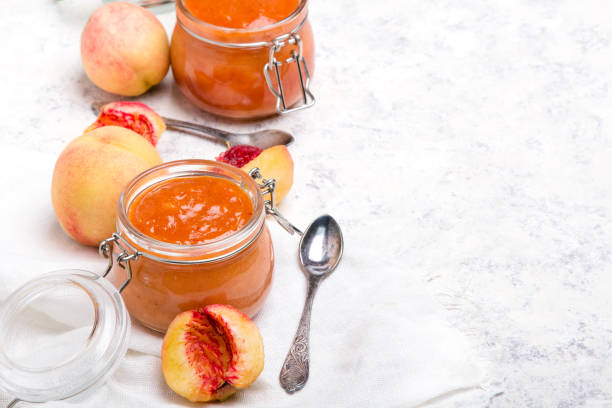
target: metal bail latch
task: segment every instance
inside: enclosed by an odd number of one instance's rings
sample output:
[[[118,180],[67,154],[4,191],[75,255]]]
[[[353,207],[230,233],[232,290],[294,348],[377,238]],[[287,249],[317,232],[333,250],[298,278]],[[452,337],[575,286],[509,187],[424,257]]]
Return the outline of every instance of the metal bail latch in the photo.
[[[310,84],[310,75],[307,64],[303,56],[303,46],[300,36],[296,33],[291,33],[284,41],[277,37],[270,46],[269,60],[265,65],[263,69],[264,75],[269,88],[273,94],[277,97],[276,106],[276,110],[281,114],[287,113],[307,108],[315,104],[315,98],[309,88]],[[279,67],[285,64],[290,64],[295,62],[297,67],[301,86],[303,103],[292,108],[288,108],[283,87],[281,80]],[[287,44],[297,46],[291,52],[291,56],[284,61],[277,60],[275,55]],[[278,87],[273,84],[270,73],[273,69]]]
[[[256,167],[252,169],[248,173],[256,182],[260,180],[262,181],[258,184],[264,197],[264,204],[267,215],[272,215],[277,222],[288,232],[293,235],[296,232],[299,236],[303,235],[302,231],[296,227],[283,216],[279,213],[275,203],[275,195],[274,193],[276,185],[276,179],[263,179],[259,168]],[[266,200],[265,198],[269,193],[270,199]]]
[[[109,262],[107,268],[102,276],[104,279],[108,275],[112,268],[113,264],[113,258],[112,254],[113,246],[115,243],[121,251],[116,260],[118,265],[122,268],[126,270],[126,279],[119,288],[117,292],[121,293],[130,282],[132,278],[132,272],[130,262],[130,260],[135,260],[141,255],[139,251],[134,250],[120,234],[113,233],[111,238],[109,238],[101,242],[98,249],[101,256],[108,259]]]

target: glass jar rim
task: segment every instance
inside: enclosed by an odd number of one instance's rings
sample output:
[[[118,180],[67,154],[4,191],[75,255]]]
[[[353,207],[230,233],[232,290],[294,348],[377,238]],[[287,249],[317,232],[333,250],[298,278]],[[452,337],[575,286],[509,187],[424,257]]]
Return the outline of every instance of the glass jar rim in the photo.
[[[182,160],[167,162],[149,169],[139,174],[125,187],[120,196],[117,209],[117,231],[120,235],[123,230],[129,235],[124,237],[138,248],[145,249],[145,252],[139,251],[140,255],[156,260],[161,261],[180,264],[185,263],[199,263],[216,261],[239,252],[249,245],[259,234],[263,227],[265,216],[265,209],[263,195],[259,186],[247,173],[233,166],[217,161],[194,159]],[[171,243],[159,240],[145,234],[136,228],[132,223],[128,214],[129,207],[133,200],[147,188],[162,181],[185,176],[218,176],[219,172],[213,172],[217,168],[230,174],[236,180],[240,180],[239,186],[249,195],[253,204],[253,214],[246,224],[229,235],[200,244],[188,245]],[[206,260],[190,259],[195,257],[194,253],[203,254],[212,254],[222,252],[231,248],[235,249],[218,257],[207,258]],[[163,171],[174,168],[181,169],[177,173],[164,177]],[[142,182],[146,182],[142,187],[138,184]],[[160,177],[154,179],[157,172]],[[146,183],[148,177],[153,178]],[[186,257],[190,260],[180,259]],[[149,251],[156,252],[152,255]]]
[[[296,18],[305,8],[309,0],[300,0],[296,8],[292,13],[283,19],[262,27],[246,28],[238,28],[226,27],[217,25],[203,21],[194,16],[184,3],[185,0],[176,0],[177,8],[193,23],[205,29],[217,30],[226,34],[251,34],[264,33],[287,24]]]

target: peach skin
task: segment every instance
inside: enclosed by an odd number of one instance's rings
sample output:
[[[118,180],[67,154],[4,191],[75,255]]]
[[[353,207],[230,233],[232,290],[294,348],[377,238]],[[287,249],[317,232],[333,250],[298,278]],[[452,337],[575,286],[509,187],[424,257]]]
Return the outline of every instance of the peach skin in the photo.
[[[64,231],[72,238],[83,245],[97,246],[100,241],[109,237],[114,232],[118,199],[123,188],[130,180],[143,171],[163,162],[153,146],[137,133],[119,126],[106,126],[85,133],[68,144],[56,161],[52,180],[51,193],[52,203],[57,218]]]
[[[276,203],[279,203],[287,194],[291,188],[293,183],[293,176],[294,164],[288,149],[283,145],[278,145],[262,150],[254,146],[244,145],[238,145],[230,148],[218,156],[216,160],[230,164],[240,168],[248,173],[252,169],[256,167],[260,169],[263,179],[276,179],[276,184],[275,195]]]
[[[81,60],[86,73],[92,82],[107,92],[127,96],[141,95],[164,78],[169,68],[169,44],[165,29],[153,13],[141,7],[125,2],[112,2],[97,9],[90,17],[81,35]]]

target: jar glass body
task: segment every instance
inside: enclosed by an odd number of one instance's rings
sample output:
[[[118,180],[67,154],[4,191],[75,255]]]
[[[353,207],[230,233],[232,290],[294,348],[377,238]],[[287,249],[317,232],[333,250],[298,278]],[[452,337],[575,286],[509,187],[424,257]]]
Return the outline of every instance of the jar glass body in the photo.
[[[122,296],[131,316],[153,330],[164,332],[171,321],[180,312],[215,303],[230,304],[251,317],[258,312],[269,292],[272,279],[274,261],[273,248],[270,235],[265,223],[265,212],[262,195],[256,183],[244,172],[225,164],[203,160],[184,160],[162,164],[140,175],[126,187],[120,198],[118,209],[117,232],[139,256],[129,261],[132,275],[129,283],[122,292]],[[134,228],[128,217],[130,205],[143,190],[156,183],[174,178],[203,175],[226,178],[238,184],[250,196],[254,210],[253,216],[241,229],[224,238],[198,245],[180,245],[161,242],[143,234]],[[115,262],[108,278],[118,287],[126,280],[127,271],[123,263]],[[122,250],[119,245],[113,245],[115,260]]]
[[[236,29],[215,26],[198,20],[185,7],[182,0],[178,0],[176,7],[177,22],[173,34],[171,44],[171,64],[175,80],[184,95],[199,108],[221,116],[246,119],[268,116],[277,113],[276,106],[277,98],[269,88],[264,73],[264,66],[270,61],[270,49],[269,45],[249,46],[251,44],[272,43],[276,38],[293,32],[298,34],[302,44],[302,53],[310,74],[314,73],[314,43],[312,30],[307,17],[307,0],[301,0],[296,10],[285,19],[265,27],[250,29]],[[279,66],[279,73],[287,106],[291,106],[301,100],[303,94],[297,63],[285,63]],[[274,56],[280,61],[286,61],[298,47],[294,45],[288,45],[281,48]],[[275,73],[271,73],[272,83],[278,88]]]

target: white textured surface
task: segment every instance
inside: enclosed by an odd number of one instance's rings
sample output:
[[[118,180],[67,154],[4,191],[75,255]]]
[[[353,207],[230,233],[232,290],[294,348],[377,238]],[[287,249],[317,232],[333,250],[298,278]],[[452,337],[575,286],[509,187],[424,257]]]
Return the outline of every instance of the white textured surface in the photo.
[[[449,309],[454,324],[468,334],[489,363],[490,385],[486,390],[455,394],[439,400],[436,407],[612,406],[612,318],[610,306],[612,234],[610,230],[612,150],[611,122],[612,48],[612,6],[606,1],[417,1],[355,2],[345,0],[312,2],[311,19],[317,40],[317,70],[313,88],[318,100],[314,109],[256,124],[236,124],[202,114],[187,104],[170,79],[141,99],[167,115],[232,128],[277,127],[291,130],[297,139],[291,150],[296,162],[296,184],[282,211],[301,226],[323,211],[335,215],[346,232],[347,259],[338,275],[325,282],[318,296],[335,296],[339,311],[373,318],[402,303],[401,295],[379,304],[375,297],[356,300],[365,293],[351,290],[350,279],[372,280],[374,289],[388,284],[390,296],[408,290],[407,282],[424,282]],[[31,150],[55,155],[93,119],[88,106],[90,100],[110,98],[87,80],[81,68],[77,43],[80,29],[96,1],[28,2],[10,0],[0,21],[3,81],[0,108],[0,146],[18,145]],[[220,150],[218,146],[168,132],[159,145],[164,158],[213,157]],[[304,288],[293,284],[286,298],[300,300],[286,305],[286,339],[292,336]],[[351,270],[373,253],[371,276]],[[314,332],[317,319],[332,319],[333,311],[315,308]],[[283,270],[277,270],[276,290],[286,284]],[[62,239],[50,220],[45,232]],[[169,30],[174,21],[171,14],[160,17]],[[375,267],[388,259],[401,268]],[[4,239],[2,252],[11,251],[11,240]],[[412,333],[396,333],[408,345]],[[366,400],[375,407],[376,395]]]
[[[294,395],[288,396],[278,384],[278,374],[296,327],[305,293],[304,281],[296,266],[296,241],[275,225],[271,225],[277,259],[273,288],[263,309],[255,319],[262,333],[265,347],[265,366],[262,374],[248,391],[241,392],[222,405],[238,407],[266,407],[317,406],[323,401],[330,406],[346,407],[378,405],[388,406],[398,402],[403,406],[413,406],[451,392],[473,388],[483,381],[483,373],[467,337],[449,326],[443,308],[435,301],[421,278],[404,274],[403,265],[391,260],[377,260],[373,250],[361,246],[347,248],[344,259],[335,275],[324,282],[315,301],[311,342],[312,355],[311,376],[305,389]],[[6,249],[0,269],[0,300],[20,284],[47,271],[76,267],[101,273],[106,263],[93,248],[85,248],[71,241],[60,229],[49,205],[49,178],[55,159],[54,155],[5,147],[0,154],[0,174],[10,173],[27,156],[32,160],[19,179],[8,177],[0,179],[0,191],[14,191],[21,200],[8,200],[3,204],[0,221],[13,234],[0,237],[0,246]],[[128,353],[106,385],[88,396],[77,401],[79,407],[92,408],[103,405],[117,408],[191,406],[165,386],[160,365],[161,336],[134,324]],[[25,347],[37,352],[25,361],[41,363],[49,356],[36,356],[54,345],[43,337],[55,334],[55,343],[60,344],[57,334],[76,335],[68,328],[85,326],[88,316],[84,310],[57,315],[57,310],[73,310],[79,299],[73,296],[54,303],[39,301],[35,310],[48,314],[42,323],[37,319],[31,331],[32,317],[25,317],[29,340],[11,348],[10,356],[15,359],[17,351],[23,359]],[[53,406],[67,408],[72,405],[60,402]],[[0,392],[0,407],[8,397]],[[389,275],[400,277],[390,286]],[[382,273],[372,276],[370,272],[379,269]]]

